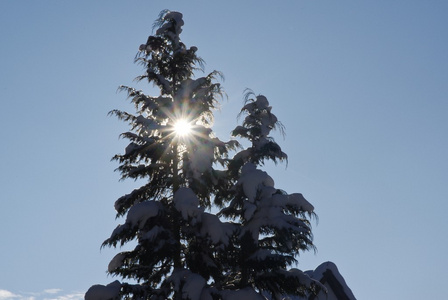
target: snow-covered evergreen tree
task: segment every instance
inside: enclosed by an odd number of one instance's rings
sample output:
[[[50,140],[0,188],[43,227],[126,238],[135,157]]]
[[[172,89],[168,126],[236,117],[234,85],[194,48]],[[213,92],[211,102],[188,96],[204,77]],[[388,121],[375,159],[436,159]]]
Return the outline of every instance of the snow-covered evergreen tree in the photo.
[[[108,273],[122,278],[107,285],[94,285],[86,293],[85,299],[188,299],[192,300],[239,299],[282,299],[289,295],[305,295],[315,288],[314,283],[298,269],[288,269],[294,262],[299,251],[313,248],[309,218],[313,213],[313,207],[299,194],[289,194],[275,188],[272,178],[259,168],[265,160],[282,161],[287,157],[269,135],[270,131],[280,124],[272,113],[267,99],[262,95],[252,99],[249,94],[242,112],[247,115],[243,124],[233,131],[233,136],[248,139],[252,147],[241,151],[230,160],[227,153],[239,146],[236,141],[223,142],[214,136],[211,129],[213,113],[222,94],[221,86],[215,81],[220,72],[213,72],[203,77],[196,78],[194,72],[202,69],[203,63],[196,53],[197,47],[187,48],[180,39],[183,24],[182,13],[163,10],[155,24],[156,31],[139,49],[136,61],[144,66],[146,73],[136,79],[152,84],[161,91],[153,97],[131,87],[121,87],[128,95],[135,107],[135,114],[115,109],[110,113],[130,124],[130,131],[121,135],[130,142],[123,153],[115,156],[122,179],[144,179],[144,185],[119,198],[115,203],[117,217],[124,217],[124,223],[117,226],[102,246],[117,247],[133,241],[137,244],[133,250],[120,252],[109,262]],[[189,128],[189,134],[182,134],[177,127],[181,121],[184,129]],[[208,211],[213,206],[221,208],[219,216]]]
[[[114,257],[107,268],[110,274],[137,281],[137,284],[114,282],[108,286],[92,286],[86,294],[86,299],[99,299],[109,291],[108,298],[151,299],[197,299],[202,294],[207,294],[208,282],[217,281],[222,277],[218,253],[228,241],[233,229],[231,224],[222,223],[217,216],[208,213],[203,209],[211,207],[211,196],[225,185],[225,172],[213,169],[216,163],[224,163],[228,149],[236,146],[235,142],[225,143],[213,136],[211,129],[212,113],[222,92],[219,84],[215,82],[216,72],[194,79],[192,74],[203,66],[202,61],[196,54],[197,47],[188,48],[179,40],[184,22],[180,12],[163,11],[155,25],[159,29],[140,48],[136,60],[145,67],[146,73],[136,79],[145,80],[159,88],[160,95],[151,96],[127,86],[120,87],[127,93],[135,107],[136,114],[115,110],[110,113],[130,124],[131,130],[121,135],[130,141],[124,153],[113,157],[121,164],[118,168],[123,179],[146,179],[146,184],[128,194],[121,197],[115,202],[117,217],[126,216],[125,223],[118,226],[102,246],[120,246],[135,240],[137,244],[134,250],[121,252]],[[188,125],[190,133],[183,135],[177,131],[178,122],[183,122],[184,130]]]
[[[302,251],[314,249],[309,218],[314,215],[314,207],[299,193],[289,194],[279,189],[275,188],[274,181],[268,174],[259,168],[267,159],[275,162],[287,160],[287,156],[270,135],[271,130],[278,128],[283,133],[283,127],[272,112],[266,97],[261,95],[255,96],[251,91],[246,94],[245,104],[240,113],[246,115],[243,124],[234,129],[233,135],[251,141],[250,147],[237,153],[229,165],[229,173],[234,179],[233,198],[226,208],[221,210],[220,214],[233,220],[240,225],[236,233],[233,257],[233,264],[229,273],[230,282],[240,289],[253,289],[269,299],[284,299],[291,296],[305,296],[315,292],[319,285],[298,269],[286,269],[296,262],[296,256]]]

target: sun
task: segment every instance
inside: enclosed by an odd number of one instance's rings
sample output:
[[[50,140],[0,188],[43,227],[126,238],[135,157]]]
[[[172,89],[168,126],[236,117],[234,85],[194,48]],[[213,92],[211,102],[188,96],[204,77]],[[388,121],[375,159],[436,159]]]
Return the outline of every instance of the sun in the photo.
[[[176,121],[174,125],[174,131],[177,136],[181,137],[185,137],[191,134],[192,128],[191,124],[184,119],[179,119],[181,120]]]

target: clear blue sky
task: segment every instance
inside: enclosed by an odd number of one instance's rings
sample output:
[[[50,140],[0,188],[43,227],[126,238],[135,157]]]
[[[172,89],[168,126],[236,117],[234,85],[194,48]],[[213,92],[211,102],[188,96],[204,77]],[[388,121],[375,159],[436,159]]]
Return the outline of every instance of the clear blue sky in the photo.
[[[268,97],[277,116],[286,127],[286,138],[277,140],[289,156],[289,164],[266,168],[278,187],[290,192],[301,192],[315,206],[320,222],[313,227],[318,253],[304,253],[299,259],[301,270],[313,269],[326,260],[333,261],[358,299],[436,299],[445,293],[448,245],[447,225],[448,197],[448,2],[403,0],[351,1],[318,0],[272,1],[148,1],[0,1],[0,80],[1,114],[0,287],[0,300],[15,295],[15,299],[77,299],[93,284],[115,281],[106,275],[107,265],[117,250],[100,249],[101,244],[121,220],[115,220],[114,201],[137,185],[132,182],[119,182],[119,174],[112,172],[118,165],[109,159],[124,149],[125,143],[117,137],[127,127],[115,118],[107,117],[107,111],[116,108],[132,110],[124,94],[115,93],[120,84],[132,84],[132,79],[143,72],[132,62],[140,44],[145,42],[160,11],[166,8],[183,12],[185,21],[183,40],[188,46],[196,45],[208,71],[221,70],[226,78],[223,84],[228,96],[216,118],[215,132],[224,141],[237,124],[236,115],[242,105],[244,88],[249,88]]]

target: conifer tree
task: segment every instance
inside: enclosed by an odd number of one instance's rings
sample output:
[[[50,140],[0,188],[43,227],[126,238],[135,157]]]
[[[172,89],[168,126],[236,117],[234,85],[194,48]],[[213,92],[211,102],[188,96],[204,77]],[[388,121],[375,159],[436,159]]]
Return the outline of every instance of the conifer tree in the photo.
[[[132,241],[137,243],[133,250],[120,252],[109,262],[108,273],[121,278],[105,286],[95,284],[86,293],[85,299],[188,299],[192,300],[239,299],[281,299],[288,295],[302,296],[314,291],[315,283],[297,269],[287,269],[293,264],[299,251],[313,249],[309,218],[313,213],[313,207],[299,194],[289,194],[274,187],[273,179],[260,169],[265,160],[282,161],[288,157],[268,134],[280,124],[272,113],[267,98],[248,93],[242,112],[247,115],[242,125],[233,130],[234,137],[249,139],[252,146],[239,152],[231,160],[228,153],[240,147],[236,141],[224,142],[215,137],[211,129],[213,113],[223,92],[216,80],[220,73],[215,71],[203,77],[195,78],[195,72],[203,69],[203,60],[196,55],[197,47],[187,48],[180,39],[183,24],[182,13],[163,10],[155,24],[156,31],[139,49],[135,60],[145,68],[145,74],[137,77],[137,81],[146,81],[159,89],[159,95],[152,96],[128,86],[121,86],[135,107],[135,114],[114,109],[111,114],[128,123],[131,130],[120,135],[130,142],[123,153],[115,156],[122,179],[144,179],[143,185],[115,201],[116,217],[125,217],[124,223],[117,226],[102,246],[117,247]],[[212,206],[222,208],[218,215],[208,212]],[[188,129],[189,133],[182,133],[180,129]]]
[[[211,207],[211,195],[225,184],[220,184],[225,178],[225,172],[213,169],[216,163],[225,163],[227,151],[235,146],[235,142],[225,143],[213,136],[211,129],[212,113],[222,92],[220,85],[215,80],[220,74],[215,71],[204,77],[193,79],[194,71],[202,69],[203,61],[196,53],[197,47],[188,48],[179,40],[183,24],[182,13],[163,11],[154,25],[158,28],[155,35],[149,37],[146,43],[140,46],[136,61],[144,66],[147,72],[136,80],[146,80],[161,90],[158,96],[147,95],[131,87],[122,86],[135,106],[136,114],[115,110],[110,113],[129,123],[131,130],[121,135],[130,141],[123,154],[116,155],[114,159],[120,163],[118,170],[124,179],[144,179],[148,182],[130,193],[119,198],[115,203],[117,217],[126,216],[126,221],[114,230],[103,246],[121,246],[133,240],[138,242],[134,250],[121,252],[112,259],[107,270],[110,274],[137,281],[137,284],[114,282],[109,286],[92,286],[86,294],[86,298],[96,299],[109,292],[112,298],[121,297],[132,299],[197,299],[211,278],[222,276],[214,251],[224,242],[228,242],[219,230],[233,232],[229,224],[223,224],[217,216],[208,213],[203,209]],[[190,134],[184,136],[176,130],[178,126],[188,127]]]
[[[287,156],[269,134],[274,129],[279,129],[283,134],[283,126],[272,112],[266,97],[261,95],[255,97],[253,92],[249,90],[246,94],[245,105],[240,112],[246,116],[242,125],[235,128],[232,132],[233,136],[248,139],[251,143],[250,147],[236,154],[229,165],[229,174],[233,179],[234,185],[232,189],[233,197],[228,206],[221,210],[220,214],[235,221],[239,226],[236,232],[235,242],[237,246],[233,254],[234,264],[231,269],[231,277],[234,285],[241,289],[250,288],[270,299],[283,299],[290,296],[306,296],[317,291],[319,285],[298,269],[286,269],[296,263],[296,257],[300,252],[314,249],[309,218],[314,216],[314,207],[299,193],[289,194],[275,187],[273,178],[259,168],[268,160],[276,162],[287,160]]]

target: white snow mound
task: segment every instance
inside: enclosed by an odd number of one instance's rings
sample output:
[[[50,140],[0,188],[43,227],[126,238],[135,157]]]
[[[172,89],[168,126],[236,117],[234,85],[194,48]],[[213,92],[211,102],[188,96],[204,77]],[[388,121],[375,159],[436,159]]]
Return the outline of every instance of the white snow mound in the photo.
[[[130,209],[127,215],[126,222],[127,223],[135,226],[139,225],[139,228],[142,229],[144,225],[149,218],[157,216],[159,212],[160,208],[160,204],[155,201],[147,201],[136,204]]]
[[[117,280],[105,286],[103,285],[94,285],[89,288],[85,295],[85,300],[118,300],[120,297],[121,283]]]
[[[274,187],[274,180],[266,172],[256,169],[256,166],[252,163],[246,163],[242,169],[241,175],[236,185],[242,185],[243,191],[246,196],[251,203],[254,203],[258,191],[263,187]]]
[[[199,208],[199,200],[193,191],[189,188],[185,187],[180,187],[174,195],[174,204],[176,209],[181,213],[183,218],[187,221],[189,217],[196,218],[200,218],[200,214],[203,210]]]

